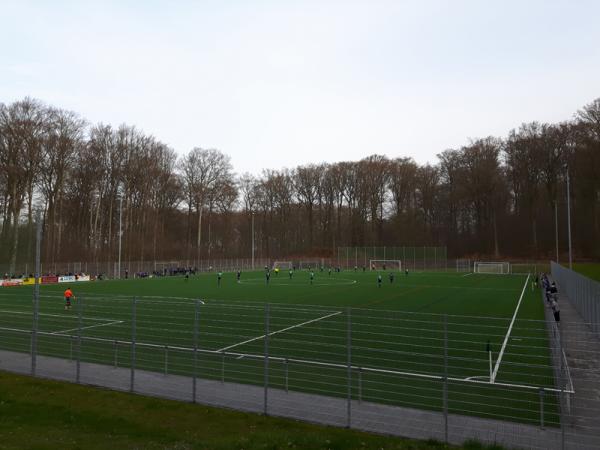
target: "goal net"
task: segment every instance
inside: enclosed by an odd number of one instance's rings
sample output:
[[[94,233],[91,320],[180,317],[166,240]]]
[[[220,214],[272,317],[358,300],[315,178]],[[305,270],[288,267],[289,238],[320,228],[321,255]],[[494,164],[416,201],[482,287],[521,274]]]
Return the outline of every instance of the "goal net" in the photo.
[[[299,264],[299,269],[301,270],[308,269],[308,270],[312,269],[316,269],[320,268],[322,264],[321,260],[316,260],[312,261],[300,261]]]
[[[394,270],[401,271],[402,267],[401,260],[396,260],[380,259],[378,260],[370,260],[369,263],[370,270]]]
[[[472,267],[471,260],[467,259],[457,259],[456,262],[456,272],[470,272],[472,271]]]
[[[474,262],[474,272],[482,274],[510,274],[510,263],[506,262]]]
[[[292,269],[292,262],[290,261],[275,261],[273,264],[272,269],[287,270]]]

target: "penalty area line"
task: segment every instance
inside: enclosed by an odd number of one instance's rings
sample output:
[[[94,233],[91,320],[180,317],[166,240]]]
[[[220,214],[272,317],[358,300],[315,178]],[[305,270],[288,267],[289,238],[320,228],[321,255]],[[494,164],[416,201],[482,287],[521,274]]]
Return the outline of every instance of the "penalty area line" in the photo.
[[[266,337],[281,333],[296,328],[312,323],[322,320],[341,314],[343,312],[339,311],[337,312],[320,317],[288,327],[255,337],[217,350],[215,350],[215,353],[223,352],[239,346],[245,344],[258,340],[262,339]]]

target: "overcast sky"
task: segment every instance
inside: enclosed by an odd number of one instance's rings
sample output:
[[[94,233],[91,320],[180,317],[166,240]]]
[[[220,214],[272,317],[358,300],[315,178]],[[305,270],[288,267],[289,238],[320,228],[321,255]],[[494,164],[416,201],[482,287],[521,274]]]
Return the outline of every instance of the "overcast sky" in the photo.
[[[523,122],[534,120],[552,122],[570,119],[579,108],[600,96],[600,1],[458,1],[250,1],[44,1],[0,1],[0,102],[7,103],[28,96],[77,112],[92,122],[134,125],[173,147],[180,155],[195,146],[218,149],[231,156],[235,171],[259,173],[262,168],[279,168],[324,161],[355,160],[374,153],[413,157],[419,162],[435,162],[439,152],[466,144],[471,137],[503,136]]]

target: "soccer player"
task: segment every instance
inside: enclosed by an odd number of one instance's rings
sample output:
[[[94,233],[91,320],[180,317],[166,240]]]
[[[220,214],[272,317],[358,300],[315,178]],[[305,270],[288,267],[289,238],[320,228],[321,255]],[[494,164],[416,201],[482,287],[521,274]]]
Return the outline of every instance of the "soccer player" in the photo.
[[[557,301],[554,297],[551,301],[551,306],[555,320],[556,324],[559,325],[560,321],[560,309]]]
[[[379,289],[380,288],[382,284],[382,278],[381,274],[378,274],[377,281]]]
[[[405,269],[405,276],[408,276],[409,272],[408,269]]]
[[[389,279],[390,283],[393,283],[394,279],[394,275],[391,271],[389,274]]]
[[[279,272],[279,268],[277,267],[275,267],[274,271],[276,276],[278,276]]]
[[[357,272],[358,268],[355,264],[354,269],[354,271]]]
[[[186,271],[185,276],[185,282],[188,282],[189,278],[189,273],[190,272]]]
[[[310,283],[312,286],[314,278],[314,273],[311,269],[310,276]]]
[[[266,278],[266,283],[268,286],[270,279],[270,272],[267,270],[265,274]]]
[[[289,279],[291,280],[293,276],[293,270],[291,269],[289,269]]]
[[[363,264],[362,269],[363,273],[367,272],[366,271],[366,268]]]
[[[218,279],[218,286],[222,285],[221,284],[222,275],[223,275],[221,271],[219,271],[217,275]]]
[[[330,266],[328,270],[328,275],[331,276],[332,270]]]
[[[65,302],[65,306],[64,309],[66,310],[70,310],[71,308],[71,299],[73,299],[75,298],[71,289],[69,288],[67,288],[64,293]]]
[[[241,273],[241,272],[238,268],[237,275],[237,283],[240,283]]]

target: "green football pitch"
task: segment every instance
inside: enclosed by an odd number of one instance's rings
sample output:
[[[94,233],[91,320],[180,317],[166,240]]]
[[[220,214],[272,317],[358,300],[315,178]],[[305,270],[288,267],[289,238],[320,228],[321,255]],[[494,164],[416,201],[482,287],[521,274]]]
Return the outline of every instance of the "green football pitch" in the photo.
[[[215,273],[203,273],[189,278],[177,277],[102,281],[70,284],[77,298],[71,310],[65,310],[62,295],[66,284],[40,286],[38,354],[129,367],[135,339],[135,368],[171,374],[191,375],[230,382],[263,385],[267,366],[269,387],[343,397],[350,391],[353,399],[441,411],[446,403],[448,412],[538,424],[542,418],[547,425],[558,424],[558,403],[541,296],[526,275],[490,275],[444,272],[396,273],[392,283],[386,271],[379,287],[374,272],[348,271],[334,273],[316,271],[312,285],[307,271],[296,271],[291,279],[285,270],[266,283],[264,272],[244,272],[238,284],[234,273],[225,273],[219,287]],[[30,352],[33,287],[23,286],[0,290],[0,347],[9,350]]]

